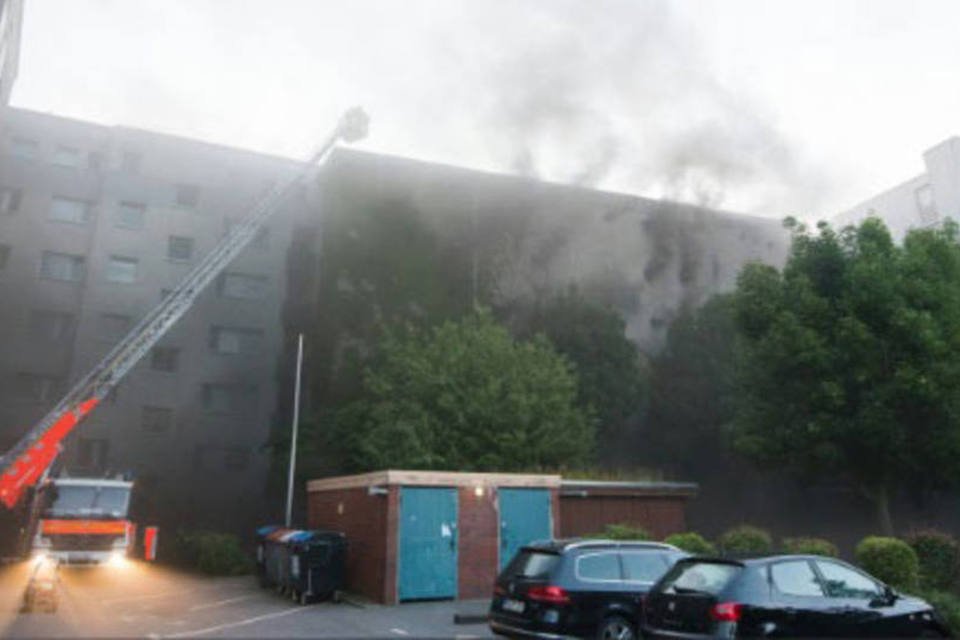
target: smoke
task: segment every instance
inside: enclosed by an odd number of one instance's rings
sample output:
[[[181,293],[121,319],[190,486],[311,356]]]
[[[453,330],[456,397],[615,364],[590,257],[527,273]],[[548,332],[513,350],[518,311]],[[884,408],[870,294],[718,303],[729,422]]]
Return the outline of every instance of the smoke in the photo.
[[[460,87],[474,85],[480,89],[469,92],[476,128],[500,167],[522,175],[587,186],[608,188],[709,206],[776,215],[817,206],[829,185],[776,126],[775,121],[741,89],[724,85],[712,74],[697,45],[698,37],[683,25],[666,3],[607,0],[601,4],[563,0],[543,3],[484,3],[483,9],[466,10],[461,19],[476,24],[476,33],[490,36],[484,48],[472,42],[444,42],[443,55],[447,56]]]

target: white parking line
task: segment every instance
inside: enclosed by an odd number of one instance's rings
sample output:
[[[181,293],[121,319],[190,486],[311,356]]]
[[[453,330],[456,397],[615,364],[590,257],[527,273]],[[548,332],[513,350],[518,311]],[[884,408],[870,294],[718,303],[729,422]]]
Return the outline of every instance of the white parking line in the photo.
[[[403,636],[408,636],[409,632],[399,628],[391,628],[390,631],[396,634]]]
[[[310,607],[296,607],[281,611],[262,615],[247,619],[200,629],[170,634],[148,634],[152,638],[170,638],[189,637],[202,635],[225,629],[233,628],[254,623],[260,621],[284,616],[296,613],[310,610]]]
[[[133,602],[144,600],[151,600],[192,593],[195,590],[187,590],[183,591],[177,591],[165,592],[157,594],[143,595],[103,600],[100,602],[103,604],[115,604]]]
[[[227,604],[238,602],[256,597],[258,597],[258,594],[250,594],[243,596],[222,600],[215,602],[198,605],[189,608],[189,611],[198,611],[218,607]]]

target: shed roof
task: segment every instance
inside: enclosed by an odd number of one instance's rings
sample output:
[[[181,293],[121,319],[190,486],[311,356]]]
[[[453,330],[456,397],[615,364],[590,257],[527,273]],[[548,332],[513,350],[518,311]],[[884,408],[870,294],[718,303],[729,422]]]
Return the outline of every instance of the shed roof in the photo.
[[[360,488],[381,485],[459,487],[487,486],[502,487],[560,488],[562,476],[541,474],[491,473],[432,471],[384,470],[363,474],[310,480],[307,484],[308,492],[316,492],[350,488]]]
[[[561,480],[561,496],[617,495],[621,496],[638,495],[648,496],[653,495],[668,495],[694,497],[699,491],[699,484],[691,482],[641,481],[607,481],[585,480]]]

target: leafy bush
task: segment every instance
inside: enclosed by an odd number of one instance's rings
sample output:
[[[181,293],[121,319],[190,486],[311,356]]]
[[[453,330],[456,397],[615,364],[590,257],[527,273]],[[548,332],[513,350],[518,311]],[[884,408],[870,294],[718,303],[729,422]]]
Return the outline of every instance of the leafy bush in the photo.
[[[690,553],[698,555],[713,555],[717,552],[715,546],[702,536],[695,532],[684,532],[672,534],[664,539],[665,543],[670,544]]]
[[[838,547],[828,540],[817,538],[797,537],[795,538],[785,538],[782,542],[782,546],[785,552],[793,554],[801,554],[816,555],[832,557],[837,557],[839,554]]]
[[[919,582],[919,561],[916,553],[910,545],[899,539],[888,537],[870,536],[862,540],[857,546],[855,552],[857,562],[869,573],[890,585],[896,588],[906,590],[915,590]]]
[[[239,539],[235,535],[204,531],[193,532],[181,531],[175,535],[172,560],[175,564],[211,575],[242,575],[250,572],[251,568],[250,558],[243,552]]]
[[[602,537],[614,540],[651,540],[651,534],[641,527],[628,524],[610,524],[605,527]]]
[[[958,571],[960,564],[960,545],[955,538],[946,533],[935,530],[914,531],[904,539],[918,555],[921,586],[925,589],[936,590],[949,590],[957,583]]]
[[[721,551],[726,554],[744,555],[769,553],[773,547],[772,539],[769,533],[762,529],[748,525],[741,525],[728,530],[718,540]]]
[[[946,591],[930,590],[919,590],[914,593],[924,599],[932,605],[944,619],[952,632],[953,637],[960,637],[960,596],[954,593]]]

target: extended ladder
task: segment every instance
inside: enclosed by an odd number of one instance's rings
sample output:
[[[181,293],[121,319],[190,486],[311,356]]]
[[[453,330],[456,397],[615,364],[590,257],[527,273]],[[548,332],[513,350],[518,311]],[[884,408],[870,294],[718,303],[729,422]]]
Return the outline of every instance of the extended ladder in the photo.
[[[38,483],[58,455],[62,441],[82,419],[92,411],[98,404],[171,328],[193,304],[199,295],[247,245],[257,234],[267,219],[271,217],[331,150],[338,140],[352,142],[366,136],[368,118],[361,109],[355,108],[346,112],[332,133],[322,143],[297,173],[273,187],[160,304],[151,310],[98,364],[73,386],[55,407],[20,439],[0,460],[0,501],[10,510],[16,506],[26,489]]]

